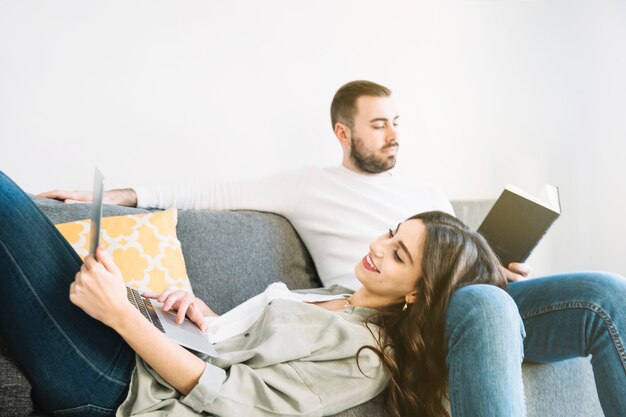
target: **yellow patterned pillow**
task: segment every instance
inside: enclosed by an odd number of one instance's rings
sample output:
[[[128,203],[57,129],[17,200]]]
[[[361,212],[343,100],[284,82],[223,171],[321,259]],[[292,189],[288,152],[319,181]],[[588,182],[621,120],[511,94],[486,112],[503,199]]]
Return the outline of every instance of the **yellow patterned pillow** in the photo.
[[[110,253],[128,285],[139,289],[159,292],[168,288],[178,288],[191,291],[190,283],[187,275],[180,242],[176,237],[177,210],[173,208],[164,211],[142,214],[108,217],[103,217],[101,225],[101,242]],[[88,253],[90,225],[92,221],[88,219],[56,225],[58,229],[83,260]]]

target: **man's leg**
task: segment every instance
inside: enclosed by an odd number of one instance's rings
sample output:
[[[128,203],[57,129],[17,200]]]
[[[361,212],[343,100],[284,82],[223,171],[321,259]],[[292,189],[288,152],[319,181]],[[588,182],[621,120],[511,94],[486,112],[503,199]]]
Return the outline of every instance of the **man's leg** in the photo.
[[[523,345],[524,329],[515,303],[505,291],[492,285],[477,284],[464,287],[454,292],[449,305],[446,320],[445,335],[448,348],[447,365],[449,372],[449,389],[451,410],[453,417],[523,417],[525,410],[521,365],[523,358]]]
[[[604,413],[608,417],[623,416],[626,411],[626,352],[624,344],[626,340],[626,279],[615,275],[600,273],[574,273],[527,280],[510,284],[509,292],[518,306],[527,334],[524,344],[525,359],[531,362],[551,362],[590,355],[599,399]]]
[[[46,412],[92,404],[95,413],[115,408],[124,399],[134,364],[134,353],[119,335],[103,324],[93,319],[69,301],[69,286],[82,264],[81,260],[44,214],[38,209],[27,195],[4,174],[0,171],[0,303],[2,310],[0,317],[0,331],[32,385],[35,402]],[[82,415],[89,415],[90,410],[79,410]]]

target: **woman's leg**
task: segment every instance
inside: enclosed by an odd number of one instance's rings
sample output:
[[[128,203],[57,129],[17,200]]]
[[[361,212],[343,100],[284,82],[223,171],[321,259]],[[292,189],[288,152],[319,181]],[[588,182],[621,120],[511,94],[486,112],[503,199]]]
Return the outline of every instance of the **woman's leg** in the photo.
[[[83,263],[49,220],[22,190],[0,171],[0,303],[2,310],[0,317],[0,330],[20,366],[32,384],[34,398],[38,406],[47,412],[91,405],[77,410],[80,415],[88,415],[91,409],[95,414],[115,409],[125,397],[135,361],[134,353],[119,335],[103,324],[93,319],[69,301],[69,286]]]
[[[446,317],[445,335],[448,351],[446,362],[449,373],[449,389],[451,412],[454,417],[521,417],[525,415],[525,409],[521,365],[523,357],[523,345],[524,329],[515,303],[505,291],[492,285],[475,284],[464,287],[456,291],[451,298]]]
[[[626,340],[626,279],[615,275],[602,273],[572,273],[528,280],[510,284],[509,291],[517,305],[527,333],[524,343],[525,359],[532,362],[551,362],[590,355],[599,399],[604,413],[608,417],[623,416],[626,409],[626,352],[624,344]]]

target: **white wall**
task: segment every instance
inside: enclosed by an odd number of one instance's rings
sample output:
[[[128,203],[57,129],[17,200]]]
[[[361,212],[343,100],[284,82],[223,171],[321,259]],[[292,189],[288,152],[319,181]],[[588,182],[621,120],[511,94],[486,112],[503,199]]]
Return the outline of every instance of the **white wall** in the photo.
[[[177,177],[252,178],[292,167],[335,164],[341,156],[330,127],[329,106],[334,91],[344,82],[364,77],[392,87],[402,122],[400,169],[413,178],[425,178],[441,185],[451,198],[494,198],[507,182],[535,191],[546,181],[561,186],[564,214],[530,260],[539,274],[572,269],[606,269],[626,274],[623,239],[626,229],[621,213],[626,204],[623,182],[626,126],[626,58],[626,3],[620,0],[494,1],[378,1],[372,0],[268,1],[60,0],[54,1],[0,0],[0,167],[30,193],[55,188],[90,188],[92,167],[96,164],[106,173],[110,187]]]

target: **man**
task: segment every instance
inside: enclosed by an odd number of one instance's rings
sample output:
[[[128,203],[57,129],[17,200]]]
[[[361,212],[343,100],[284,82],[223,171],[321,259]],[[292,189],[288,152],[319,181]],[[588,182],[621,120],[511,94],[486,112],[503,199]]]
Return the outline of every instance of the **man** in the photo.
[[[439,189],[429,184],[407,181],[391,170],[395,166],[399,146],[398,135],[398,115],[389,88],[368,81],[353,81],[341,87],[336,93],[331,105],[331,119],[334,132],[342,148],[343,158],[340,166],[325,168],[306,168],[278,174],[258,181],[238,183],[215,183],[143,186],[120,190],[110,190],[105,193],[105,203],[154,208],[165,208],[173,206],[186,209],[246,209],[273,212],[284,216],[291,222],[303,240],[315,263],[322,282],[326,287],[336,283],[355,290],[360,285],[353,274],[354,262],[363,257],[365,249],[374,237],[414,214],[434,210],[453,212],[451,204]],[[91,193],[78,191],[53,191],[39,196],[69,201],[90,201]],[[529,274],[526,265],[511,265],[510,280]]]

